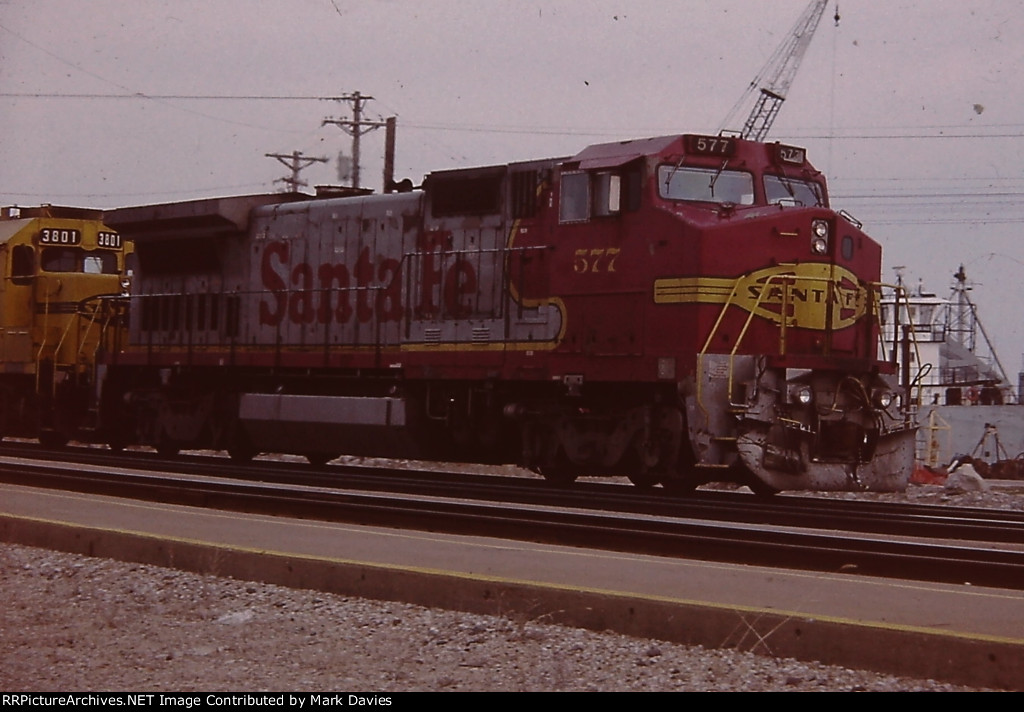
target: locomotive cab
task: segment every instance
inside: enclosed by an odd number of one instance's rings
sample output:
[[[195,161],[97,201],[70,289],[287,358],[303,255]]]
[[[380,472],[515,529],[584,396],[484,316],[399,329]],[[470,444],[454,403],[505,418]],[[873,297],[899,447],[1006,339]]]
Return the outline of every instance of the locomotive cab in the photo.
[[[97,355],[107,347],[115,312],[107,299],[116,297],[122,289],[123,248],[120,235],[103,225],[101,211],[44,205],[38,208],[5,208],[0,219],[0,258],[5,278],[0,286],[2,377],[0,389],[0,433],[36,436],[53,445],[65,442],[86,421],[94,391]]]
[[[913,423],[892,406],[896,386],[887,364],[876,362],[881,249],[854,221],[831,210],[825,180],[807,161],[804,149],[780,144],[761,144],[727,136],[684,135],[593,146],[559,165],[559,242],[574,256],[561,287],[563,299],[574,298],[565,339],[590,358],[565,374],[577,396],[607,391],[605,396],[584,404],[589,412],[612,413],[601,445],[591,419],[571,418],[548,427],[557,433],[558,447],[546,446],[583,469],[595,469],[594,452],[607,464],[609,452],[618,453],[635,472],[637,460],[648,463],[649,473],[633,477],[637,482],[663,481],[682,490],[710,480],[735,479],[764,492],[785,489],[903,489],[912,465]],[[630,409],[639,388],[649,390],[643,418]],[[667,381],[674,381],[675,394],[657,389]],[[639,297],[653,282],[652,303]]]
[[[695,261],[700,276],[656,279],[655,302],[696,305],[698,326],[693,379],[685,395],[690,438],[698,470],[713,478],[716,469],[737,474],[758,491],[789,489],[903,489],[912,464],[914,428],[908,416],[891,408],[897,387],[888,365],[877,362],[881,251],[854,220],[830,210],[824,179],[807,163],[804,149],[776,144],[755,144],[728,137],[686,136],[682,156],[665,156],[658,167],[658,196],[670,212],[684,218],[691,233],[680,238],[697,242],[701,247],[685,257]]]

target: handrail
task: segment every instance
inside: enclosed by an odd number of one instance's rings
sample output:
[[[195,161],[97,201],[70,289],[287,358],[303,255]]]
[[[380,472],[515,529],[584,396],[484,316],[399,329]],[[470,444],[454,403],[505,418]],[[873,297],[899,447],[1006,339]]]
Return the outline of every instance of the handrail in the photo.
[[[902,284],[874,283],[879,287],[879,296],[881,292],[881,288],[891,288],[894,293],[894,308],[893,333],[894,341],[899,338],[899,331],[900,323],[899,318],[901,297],[906,311],[907,321],[905,333],[910,335],[910,339],[914,350],[915,360],[919,365],[917,374],[906,386],[910,396],[910,389],[916,386],[917,396],[911,399],[914,403],[920,401],[924,386],[923,377],[927,375],[927,371],[922,363],[919,344],[916,337],[917,331],[914,326],[910,312],[910,300],[909,293]],[[879,337],[882,348],[882,357],[888,359],[885,349],[885,341],[880,328]]]
[[[738,295],[740,282],[747,274],[736,279],[733,287],[702,349],[698,354],[697,367],[697,399],[698,405],[708,419],[709,414],[702,398],[702,387],[703,359],[728,310],[734,303],[734,298]],[[783,300],[779,315],[780,333],[780,354],[785,354],[785,335],[787,327],[789,283],[799,280],[812,281],[825,281],[831,285],[831,280],[819,277],[798,276],[793,274],[781,274],[768,276],[764,282],[765,288],[773,283],[781,282],[783,286]],[[762,289],[757,296],[755,303],[748,311],[748,315],[729,355],[728,381],[729,406],[740,406],[732,402],[735,356],[747,333],[749,327],[770,290]],[[827,297],[831,300],[831,286]]]
[[[101,307],[99,302],[93,308],[89,318],[88,324],[85,330],[85,333],[80,342],[77,355],[81,356],[85,350],[92,327],[96,323]],[[97,338],[97,346],[93,351],[93,356],[98,348],[100,339],[101,341],[102,327]],[[81,312],[76,312],[76,320],[80,319],[84,316]]]
[[[779,355],[786,355],[787,331],[793,324],[789,315],[791,287],[798,283],[823,283],[827,284],[825,304],[832,304],[835,287],[835,283],[831,277],[790,274],[776,274],[766,278],[754,304],[749,307],[743,307],[749,312],[729,354],[728,375],[728,388],[729,406],[742,408],[744,404],[732,403],[735,371],[735,357],[749,329],[750,325],[771,291],[767,287],[774,284],[782,284],[782,298],[779,315]],[[697,376],[696,391],[697,405],[708,420],[710,415],[703,401],[703,365],[704,359],[730,307],[735,305],[741,281],[750,275],[742,275],[735,280],[729,296],[725,301],[719,314],[697,358]],[[881,293],[881,289],[890,285],[874,282],[864,284],[863,291],[869,294],[867,298],[875,300]],[[877,337],[885,346],[880,329]],[[915,350],[917,345],[915,337]]]
[[[69,318],[61,336],[54,349],[53,370],[51,389],[51,396],[56,397],[57,375],[58,366],[65,365],[74,365],[74,363],[66,364],[62,364],[58,362],[59,354],[64,342],[71,330],[72,326],[78,323],[78,316],[76,313],[73,318]]]
[[[739,292],[739,282],[740,278],[736,278],[718,316],[708,335],[708,339],[697,353],[697,362],[696,385],[697,407],[704,416],[706,422],[711,420],[711,415],[703,402],[702,392],[703,388],[703,359],[725,317],[726,312],[732,304],[734,299]]]
[[[44,385],[41,381],[41,363],[47,353],[52,354],[53,370],[48,388],[51,397],[55,397],[58,383],[57,373],[61,367],[76,367],[78,360],[86,351],[93,328],[98,322],[102,309],[102,304],[97,302],[88,313],[77,311],[70,315],[56,343],[51,346],[49,338],[49,324],[51,315],[49,293],[43,297],[43,322],[41,327],[42,337],[35,356],[35,385],[36,393],[41,394]],[[81,320],[87,317],[88,321],[84,334],[80,336],[80,341],[77,348],[76,357],[65,362],[59,360],[62,348],[72,331],[81,328]],[[91,356],[94,362],[99,349],[102,345],[102,335],[114,315],[110,314],[99,328],[96,345],[92,350]]]
[[[49,293],[44,291],[43,300],[44,308],[43,313],[42,336],[36,356],[35,371],[35,391],[37,394],[42,393],[40,389],[41,385],[40,380],[41,364],[43,357],[43,352],[46,347],[48,339],[49,304]],[[55,383],[55,373],[53,379]]]

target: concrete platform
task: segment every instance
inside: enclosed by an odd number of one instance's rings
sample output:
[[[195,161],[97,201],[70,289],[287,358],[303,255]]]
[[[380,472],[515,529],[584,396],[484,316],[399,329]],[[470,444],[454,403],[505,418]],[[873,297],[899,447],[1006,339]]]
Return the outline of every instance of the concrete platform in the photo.
[[[986,687],[1024,689],[1024,593],[1012,590],[879,579],[848,573],[809,573],[491,539],[250,515],[0,484],[0,540],[84,554],[365,597],[492,614],[523,614],[573,626],[712,647],[725,647]]]

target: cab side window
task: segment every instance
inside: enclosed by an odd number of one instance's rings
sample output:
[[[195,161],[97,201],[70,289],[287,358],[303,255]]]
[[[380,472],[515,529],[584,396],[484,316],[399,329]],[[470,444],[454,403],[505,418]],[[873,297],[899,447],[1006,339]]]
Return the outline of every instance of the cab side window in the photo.
[[[597,173],[594,179],[594,213],[598,216],[605,216],[616,215],[621,211],[622,183],[620,175],[609,173]]]
[[[35,262],[34,251],[32,247],[28,245],[16,245],[13,249],[12,254],[11,275],[13,283],[17,285],[25,285],[30,284],[35,272]]]
[[[611,217],[639,209],[640,205],[642,178],[640,165],[624,171],[569,171],[562,173],[560,183],[559,222],[564,223],[585,221],[593,217]]]
[[[590,176],[585,172],[578,172],[574,173],[563,173],[561,177],[560,188],[559,220],[564,223],[584,221],[590,218]]]

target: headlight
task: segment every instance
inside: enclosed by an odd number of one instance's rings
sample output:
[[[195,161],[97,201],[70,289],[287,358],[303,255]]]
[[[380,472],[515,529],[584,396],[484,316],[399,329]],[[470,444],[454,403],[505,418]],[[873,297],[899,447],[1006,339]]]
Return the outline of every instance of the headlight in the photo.
[[[794,388],[792,392],[792,397],[794,401],[803,405],[807,405],[811,403],[813,399],[813,390],[808,386],[802,385]]]
[[[829,243],[829,230],[828,221],[821,219],[812,220],[811,227],[811,248],[813,253],[820,254],[824,254],[828,251]]]
[[[873,395],[873,400],[876,406],[880,408],[885,409],[889,407],[893,400],[893,392],[886,390],[876,390]]]

